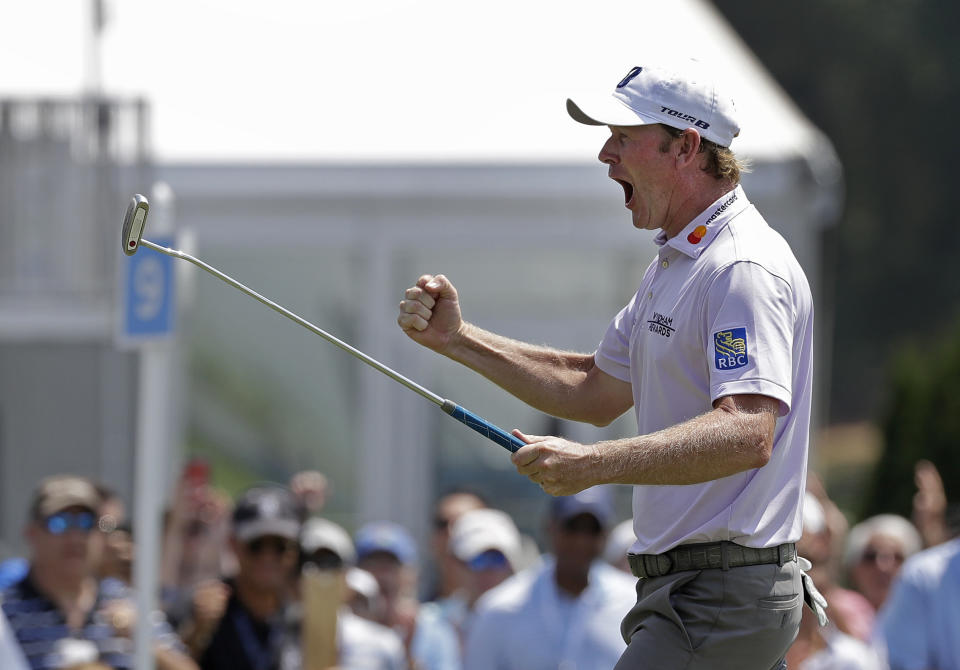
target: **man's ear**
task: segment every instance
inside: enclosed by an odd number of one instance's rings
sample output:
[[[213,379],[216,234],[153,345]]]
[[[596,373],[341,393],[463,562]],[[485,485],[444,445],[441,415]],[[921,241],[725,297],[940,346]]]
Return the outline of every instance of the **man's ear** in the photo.
[[[677,164],[677,168],[682,167],[699,160],[699,151],[702,143],[701,138],[698,132],[691,127],[683,131],[675,146]]]

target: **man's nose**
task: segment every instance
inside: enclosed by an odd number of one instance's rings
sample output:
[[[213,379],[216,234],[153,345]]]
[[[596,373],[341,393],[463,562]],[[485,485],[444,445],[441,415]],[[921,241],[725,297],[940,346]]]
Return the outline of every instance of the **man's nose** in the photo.
[[[612,135],[604,144],[599,152],[598,159],[603,163],[612,165],[618,162],[619,158],[618,154],[614,151],[614,139]]]

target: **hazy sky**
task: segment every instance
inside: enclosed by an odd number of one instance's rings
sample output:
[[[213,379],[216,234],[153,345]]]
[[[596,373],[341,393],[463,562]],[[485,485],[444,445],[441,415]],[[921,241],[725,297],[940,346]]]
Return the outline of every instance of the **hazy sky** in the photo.
[[[595,157],[605,131],[572,123],[564,111],[565,97],[589,87],[610,90],[643,54],[676,47],[666,30],[639,30],[651,23],[640,15],[659,11],[666,21],[664,4],[640,0],[487,0],[471,4],[441,0],[360,0],[322,1],[104,0],[107,19],[101,38],[101,74],[104,90],[112,94],[146,96],[153,108],[153,147],[159,160],[426,160],[591,161]],[[89,82],[90,0],[0,0],[0,95],[77,94]],[[698,15],[699,0],[671,4],[667,25],[688,19],[693,32],[692,55],[719,53],[715,13]]]

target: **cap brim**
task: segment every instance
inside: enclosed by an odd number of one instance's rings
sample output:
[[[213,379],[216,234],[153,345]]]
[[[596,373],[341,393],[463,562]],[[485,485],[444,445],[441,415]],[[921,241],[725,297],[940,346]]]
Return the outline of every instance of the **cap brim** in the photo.
[[[276,519],[268,519],[264,520],[258,520],[242,524],[235,527],[235,536],[244,543],[259,537],[270,536],[277,536],[292,540],[297,540],[299,535],[299,524],[294,521],[288,521]]]
[[[576,121],[585,125],[602,126],[637,126],[660,122],[652,118],[641,115],[629,108],[612,96],[608,94],[602,96],[582,97],[579,104],[568,97],[566,104],[568,114]]]

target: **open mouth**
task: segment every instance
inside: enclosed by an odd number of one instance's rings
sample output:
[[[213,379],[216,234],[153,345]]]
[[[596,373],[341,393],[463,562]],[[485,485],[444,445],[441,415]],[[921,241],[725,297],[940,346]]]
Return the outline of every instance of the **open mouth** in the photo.
[[[621,185],[624,190],[625,205],[628,209],[633,199],[634,189],[632,184],[626,181],[619,179],[613,179]]]

